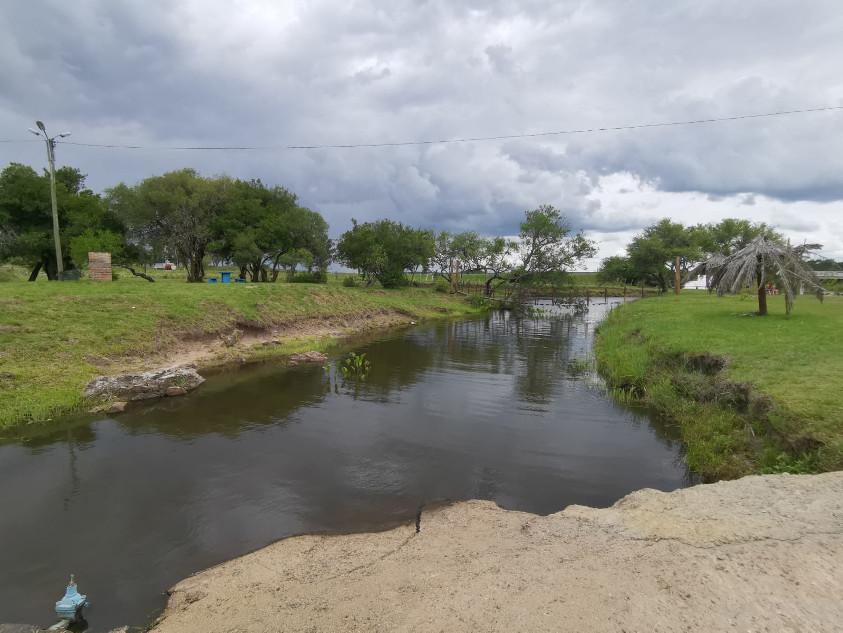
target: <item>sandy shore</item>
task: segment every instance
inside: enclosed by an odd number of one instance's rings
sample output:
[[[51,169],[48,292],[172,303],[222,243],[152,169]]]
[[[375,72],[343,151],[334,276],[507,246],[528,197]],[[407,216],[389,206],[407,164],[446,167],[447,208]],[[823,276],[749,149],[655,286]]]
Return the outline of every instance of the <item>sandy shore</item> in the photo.
[[[811,476],[758,476],[666,493],[647,490],[635,492],[606,510],[574,506],[546,517],[502,510],[490,502],[469,501],[423,513],[418,534],[414,524],[380,533],[339,536],[305,536],[288,539],[188,578],[174,588],[166,611],[152,630],[156,633],[306,631],[568,631],[572,632],[765,631],[840,631],[843,624],[843,472]]]

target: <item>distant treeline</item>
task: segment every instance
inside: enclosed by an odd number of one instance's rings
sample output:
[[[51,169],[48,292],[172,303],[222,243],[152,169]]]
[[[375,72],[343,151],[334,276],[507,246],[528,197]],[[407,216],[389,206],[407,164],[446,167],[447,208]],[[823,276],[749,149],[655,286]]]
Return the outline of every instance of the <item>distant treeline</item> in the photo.
[[[597,252],[595,242],[573,229],[559,210],[547,204],[526,211],[517,238],[482,236],[476,232],[448,233],[411,227],[389,219],[363,223],[352,220],[352,226],[335,242],[328,238],[328,225],[319,212],[300,205],[296,195],[284,187],[224,176],[204,177],[192,169],[184,169],[145,179],[134,185],[119,184],[100,195],[85,187],[85,175],[73,167],[61,167],[56,173],[63,269],[68,270],[85,266],[88,251],[110,251],[114,265],[132,268],[170,259],[185,267],[187,282],[202,282],[207,261],[238,267],[241,276],[255,282],[274,282],[281,276],[324,282],[329,263],[335,261],[359,272],[362,283],[394,287],[407,283],[407,273],[433,273],[455,289],[463,273],[482,273],[486,295],[498,285],[518,286],[557,283]],[[685,281],[695,266],[714,254],[727,255],[742,248],[761,235],[783,242],[783,237],[768,225],[730,218],[715,224],[688,226],[665,219],[646,228],[629,243],[624,254],[603,259],[599,273],[599,283],[653,286],[665,291],[674,284],[676,266]],[[52,280],[58,276],[53,242],[49,175],[13,162],[0,172],[0,261],[27,266],[32,281],[42,273]],[[833,260],[818,260],[814,266],[827,271],[843,268]]]
[[[646,228],[631,240],[624,255],[613,256],[602,260],[597,280],[602,283],[617,283],[654,286],[665,292],[674,285],[676,267],[678,262],[681,280],[684,284],[699,268],[698,263],[707,261],[713,256],[728,256],[746,247],[756,238],[763,236],[777,243],[786,244],[785,238],[773,228],[763,222],[757,223],[743,219],[727,218],[718,223],[702,224],[687,226],[669,219],[664,219]],[[832,260],[822,259],[805,262],[816,270],[843,270],[843,266]],[[770,279],[775,279],[775,273],[771,271]],[[810,245],[813,250],[821,245]]]
[[[205,264],[209,259],[238,267],[241,275],[255,282],[273,282],[283,273],[288,276],[306,274],[311,281],[325,281],[328,264],[333,260],[358,271],[363,283],[394,287],[407,283],[407,272],[432,272],[452,283],[463,271],[483,272],[489,293],[497,283],[521,284],[562,275],[596,252],[594,242],[573,231],[559,210],[547,204],[526,212],[518,239],[486,238],[472,232],[453,234],[410,227],[389,219],[363,223],[352,220],[352,227],[333,243],[328,236],[328,224],[318,212],[299,205],[296,194],[281,186],[268,186],[259,180],[240,180],[226,176],[204,177],[189,168],[148,178],[135,185],[119,184],[100,195],[85,187],[85,175],[70,166],[57,170],[57,191],[64,270],[83,267],[90,251],[108,251],[117,266],[145,266],[157,261],[174,260],[185,267],[187,282],[203,281]],[[50,280],[58,277],[53,238],[48,175],[14,162],[0,172],[0,260],[27,266],[33,281],[43,272]]]

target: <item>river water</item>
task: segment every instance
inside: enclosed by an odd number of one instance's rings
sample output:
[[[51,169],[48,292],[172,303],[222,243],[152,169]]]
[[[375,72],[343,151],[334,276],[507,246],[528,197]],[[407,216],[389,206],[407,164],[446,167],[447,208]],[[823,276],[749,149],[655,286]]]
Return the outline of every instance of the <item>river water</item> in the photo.
[[[187,397],[161,401],[113,418],[76,418],[34,433],[0,441],[0,622],[53,623],[52,609],[72,571],[93,603],[87,613],[90,631],[101,631],[121,624],[146,625],[164,606],[166,589],[189,574],[295,533],[374,530],[413,520],[420,505],[469,498],[490,499],[505,508],[547,514],[573,503],[607,507],[628,492],[644,487],[671,490],[692,483],[676,438],[646,415],[618,405],[605,395],[599,380],[576,360],[589,358],[594,327],[612,306],[611,299],[578,316],[555,308],[550,315],[520,319],[503,312],[483,318],[420,325],[352,346],[372,362],[367,378],[343,380],[333,358],[329,372],[314,366],[287,368],[270,364],[218,374]]]

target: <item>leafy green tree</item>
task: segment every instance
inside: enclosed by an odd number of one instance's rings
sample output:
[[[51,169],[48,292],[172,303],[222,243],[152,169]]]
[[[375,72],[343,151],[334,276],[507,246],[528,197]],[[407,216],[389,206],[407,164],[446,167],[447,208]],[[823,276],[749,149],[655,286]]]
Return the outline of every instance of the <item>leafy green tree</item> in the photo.
[[[187,282],[201,282],[204,277],[204,260],[213,237],[213,222],[223,213],[233,181],[227,177],[205,178],[192,169],[183,169],[145,179],[133,187],[121,184],[106,192],[109,208],[126,222],[133,240],[145,244],[161,244],[172,250],[187,267]]]
[[[327,235],[328,225],[318,212],[298,206],[296,195],[281,187],[267,187],[260,180],[244,181],[237,180],[229,188],[224,209],[215,220],[213,230],[215,238],[209,249],[215,254],[239,266],[244,276],[248,273],[253,281],[276,281],[280,271],[287,269],[291,274],[298,265],[304,265],[310,272],[315,267],[324,273],[330,260],[330,242]]]
[[[481,271],[482,267],[479,263],[482,253],[486,247],[487,241],[474,232],[466,232],[453,234],[443,230],[435,236],[433,256],[431,260],[435,275],[445,279],[449,284],[454,285],[458,272],[475,271]]]
[[[633,285],[640,283],[641,277],[638,271],[634,269],[628,257],[620,255],[616,255],[603,259],[599,268],[597,278],[600,283],[619,283]]]
[[[627,248],[627,258],[632,271],[647,283],[658,286],[661,291],[665,291],[674,285],[676,262],[679,258],[680,274],[685,277],[695,263],[703,259],[703,245],[707,236],[705,231],[698,227],[686,227],[680,223],[673,222],[668,219],[664,219],[648,227],[641,233],[635,236]]]
[[[580,265],[583,259],[596,255],[596,244],[581,232],[573,233],[567,220],[558,209],[550,205],[542,205],[537,208],[525,212],[525,220],[521,223],[516,255],[518,259],[509,276],[510,283],[522,285],[539,282],[543,283],[558,281],[570,270]]]
[[[407,283],[405,272],[426,269],[434,254],[434,235],[429,231],[411,228],[390,220],[382,220],[360,224],[356,220],[352,220],[353,228],[343,234],[337,244],[336,248],[338,259],[347,266],[358,270],[369,284],[378,281],[386,288],[398,287]]]
[[[35,281],[42,269],[50,280],[57,279],[57,266],[54,249],[49,177],[47,173],[38,174],[33,168],[12,162],[0,174],[0,259],[17,262],[31,267],[30,281]],[[60,234],[65,270],[71,270],[84,264],[88,258],[86,248],[92,250],[123,250],[124,226],[118,217],[111,212],[99,196],[85,187],[85,175],[75,168],[64,166],[56,171],[56,187]]]
[[[819,271],[839,271],[843,270],[843,262],[839,262],[829,258],[818,258],[806,262],[812,270]]]
[[[571,269],[579,265],[582,260],[595,254],[595,244],[581,233],[573,233],[567,221],[559,210],[550,205],[542,205],[535,209],[526,211],[517,241],[502,237],[482,238],[472,231],[453,235],[446,232],[440,233],[436,238],[433,261],[438,274],[450,282],[454,261],[459,261],[465,269],[485,273],[485,295],[490,296],[496,286],[506,282],[515,285],[524,285],[559,281]]]
[[[715,224],[702,225],[695,227],[699,240],[700,247],[705,254],[718,254],[727,256],[749,245],[756,237],[764,236],[770,239],[779,240],[783,239],[781,235],[765,223],[755,223],[745,219],[727,218]]]
[[[69,241],[69,253],[72,260],[76,262],[85,262],[89,252],[108,252],[112,254],[112,261],[122,258],[125,245],[125,241],[122,234],[107,230],[88,229],[83,232],[72,237]]]

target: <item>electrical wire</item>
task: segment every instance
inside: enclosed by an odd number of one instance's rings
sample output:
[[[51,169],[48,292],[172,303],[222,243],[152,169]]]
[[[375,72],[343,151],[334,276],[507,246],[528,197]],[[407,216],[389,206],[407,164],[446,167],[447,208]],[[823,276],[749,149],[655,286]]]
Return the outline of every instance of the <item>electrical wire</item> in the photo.
[[[408,141],[339,144],[262,145],[154,146],[119,144],[104,144],[57,140],[57,144],[92,148],[165,151],[244,151],[267,150],[314,150],[337,149],[374,148],[414,146],[421,146],[521,139],[656,128],[708,124],[724,122],[843,110],[842,106],[828,106],[708,118],[574,129],[503,135],[470,137],[463,137]],[[27,139],[0,139],[1,143],[34,142]]]

